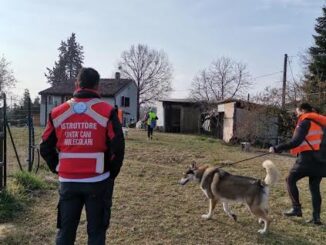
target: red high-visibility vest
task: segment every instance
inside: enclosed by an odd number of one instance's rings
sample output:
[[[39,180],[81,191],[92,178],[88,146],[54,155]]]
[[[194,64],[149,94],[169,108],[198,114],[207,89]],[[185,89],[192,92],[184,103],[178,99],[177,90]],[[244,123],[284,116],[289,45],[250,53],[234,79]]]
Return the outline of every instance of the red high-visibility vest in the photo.
[[[104,173],[104,152],[108,151],[106,141],[108,137],[107,132],[108,122],[110,114],[113,109],[109,104],[97,98],[87,99],[74,98],[55,108],[51,113],[53,123],[58,141],[56,146],[59,151],[59,163],[57,167],[57,170],[60,177],[68,179],[78,179],[95,177]]]
[[[296,128],[303,120],[308,119],[310,119],[311,123],[308,133],[305,139],[299,146],[292,149],[290,150],[291,154],[296,155],[302,152],[307,151],[316,151],[320,150],[320,145],[322,141],[323,137],[323,130],[321,126],[320,127],[321,124],[324,128],[326,125],[326,117],[322,115],[313,112],[311,113],[306,113],[301,115],[298,120]]]

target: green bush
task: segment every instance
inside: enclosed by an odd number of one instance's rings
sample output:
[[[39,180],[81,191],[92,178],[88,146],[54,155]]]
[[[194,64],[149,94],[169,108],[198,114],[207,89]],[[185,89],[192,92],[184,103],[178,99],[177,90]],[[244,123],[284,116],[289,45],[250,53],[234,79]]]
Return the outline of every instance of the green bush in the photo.
[[[42,190],[47,188],[47,185],[41,178],[34,174],[24,171],[20,172],[17,172],[14,176],[15,179],[17,184],[23,187],[25,191],[31,191],[38,190]]]

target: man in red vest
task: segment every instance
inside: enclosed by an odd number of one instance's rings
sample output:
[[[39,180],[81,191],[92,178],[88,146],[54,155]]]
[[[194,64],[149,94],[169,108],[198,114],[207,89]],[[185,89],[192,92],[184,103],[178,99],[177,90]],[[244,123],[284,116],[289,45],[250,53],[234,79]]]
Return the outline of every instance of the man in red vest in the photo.
[[[121,125],[113,107],[100,99],[98,91],[100,78],[98,72],[91,68],[82,68],[79,73],[75,84],[76,88],[72,99],[54,108],[50,113],[46,128],[42,136],[40,147],[41,154],[52,172],[58,174],[60,183],[57,223],[58,232],[55,244],[74,244],[81,213],[84,204],[86,208],[88,241],[90,245],[105,244],[106,231],[109,226],[114,180],[118,175],[123,162],[125,145]]]
[[[292,139],[289,143],[280,144],[270,148],[270,152],[280,153],[285,150],[290,150],[293,155],[297,156],[297,159],[286,180],[288,192],[292,202],[292,209],[283,213],[286,216],[295,216],[302,217],[301,204],[299,200],[299,192],[296,183],[301,179],[307,176],[309,177],[309,185],[312,198],[312,204],[313,210],[312,219],[308,221],[308,222],[318,225],[322,224],[320,220],[321,205],[320,184],[322,177],[326,177],[326,137],[324,130],[326,126],[326,117],[315,112],[309,103],[302,103],[296,110],[298,121]]]

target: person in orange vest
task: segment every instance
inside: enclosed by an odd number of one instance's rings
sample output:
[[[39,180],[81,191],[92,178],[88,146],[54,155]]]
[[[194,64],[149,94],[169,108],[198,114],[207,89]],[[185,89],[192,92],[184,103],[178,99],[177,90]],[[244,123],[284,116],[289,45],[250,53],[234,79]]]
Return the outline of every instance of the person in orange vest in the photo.
[[[121,124],[123,124],[123,111],[121,109],[120,110],[116,104],[115,107],[114,106],[116,112],[118,116],[118,118]]]
[[[82,68],[77,76],[76,89],[72,99],[54,108],[49,115],[49,119],[40,144],[40,152],[52,172],[58,174],[60,185],[59,191],[60,197],[58,205],[57,224],[58,231],[56,239],[56,245],[67,245],[74,244],[77,230],[83,206],[86,206],[88,244],[105,244],[106,232],[109,227],[114,181],[118,174],[123,163],[125,144],[121,125],[114,107],[101,100],[98,89],[100,76],[97,71],[91,68]]]
[[[321,205],[320,184],[322,177],[326,177],[326,136],[325,138],[326,117],[315,112],[311,105],[307,103],[302,103],[296,110],[298,120],[291,142],[280,144],[270,148],[270,152],[280,153],[285,150],[291,150],[290,152],[297,157],[297,159],[286,180],[288,192],[292,203],[292,208],[284,213],[284,215],[289,217],[294,216],[302,217],[302,213],[301,204],[299,198],[299,191],[296,184],[299,180],[305,177],[309,177],[309,186],[312,198],[312,205],[313,209],[312,218],[306,222],[318,225],[322,224],[320,219]]]

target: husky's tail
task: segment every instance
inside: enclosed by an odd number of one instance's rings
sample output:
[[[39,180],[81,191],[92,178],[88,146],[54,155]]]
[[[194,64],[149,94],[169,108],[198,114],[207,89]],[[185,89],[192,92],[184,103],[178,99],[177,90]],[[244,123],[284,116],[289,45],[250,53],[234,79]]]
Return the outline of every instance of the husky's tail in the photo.
[[[276,184],[279,178],[279,172],[272,161],[270,160],[265,160],[262,165],[266,170],[266,176],[264,180],[265,184],[269,186],[272,186]]]

